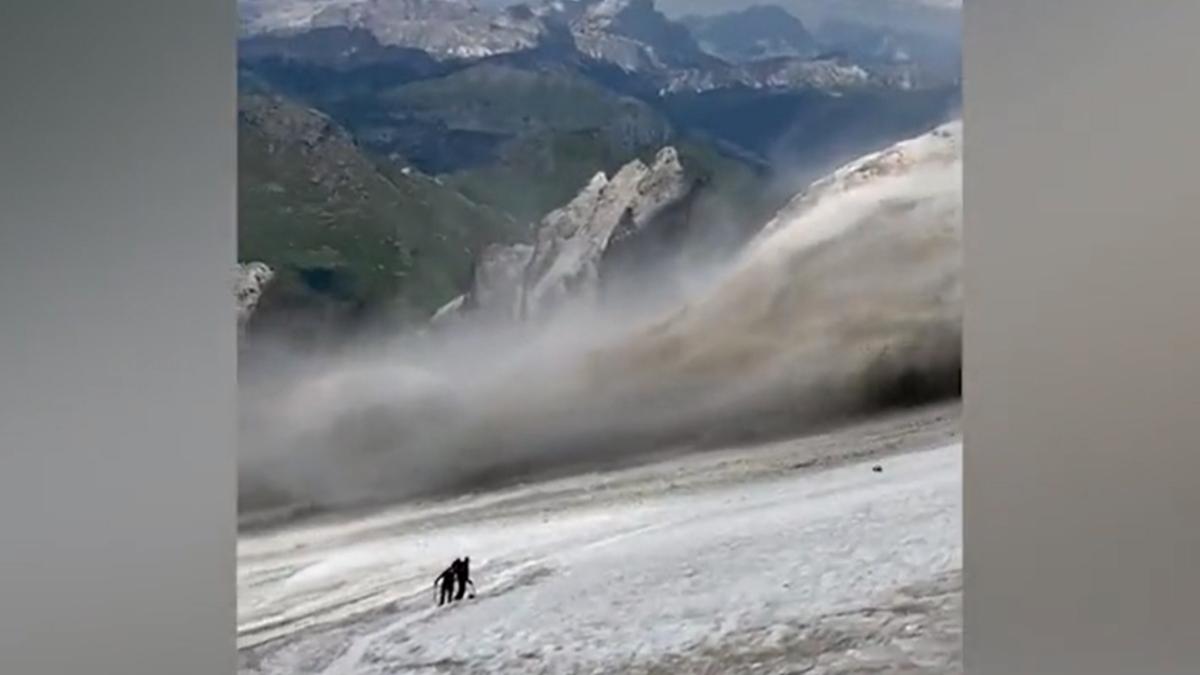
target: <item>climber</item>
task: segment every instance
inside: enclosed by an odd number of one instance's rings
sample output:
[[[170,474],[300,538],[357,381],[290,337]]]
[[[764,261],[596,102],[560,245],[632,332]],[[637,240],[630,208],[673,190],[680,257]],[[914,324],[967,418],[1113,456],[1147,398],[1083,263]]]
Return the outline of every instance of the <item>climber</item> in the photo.
[[[434,584],[435,590],[440,589],[438,596],[438,606],[441,606],[454,600],[454,590],[455,584],[461,564],[460,560],[456,558],[453,563],[436,578]]]
[[[457,567],[456,579],[458,585],[458,589],[454,599],[461,600],[466,594],[468,584],[471,588],[470,598],[474,598],[474,584],[470,577],[469,567],[470,561],[470,557],[465,557],[460,561],[456,561]]]

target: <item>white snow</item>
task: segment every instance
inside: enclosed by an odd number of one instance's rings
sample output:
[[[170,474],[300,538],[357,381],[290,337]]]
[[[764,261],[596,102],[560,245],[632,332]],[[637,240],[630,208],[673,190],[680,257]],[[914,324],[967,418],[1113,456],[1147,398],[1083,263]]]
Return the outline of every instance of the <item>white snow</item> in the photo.
[[[575,672],[702,649],[742,629],[771,627],[864,604],[874,596],[961,567],[960,444],[887,458],[882,474],[863,464],[693,490],[671,491],[669,478],[658,477],[658,489],[606,499],[613,486],[596,476],[567,479],[554,488],[529,488],[498,495],[463,498],[449,504],[399,508],[368,518],[243,538],[239,550],[239,640],[243,648],[292,633],[298,639],[265,653],[254,672],[352,674],[396,672],[421,664],[457,663],[475,672]],[[447,608],[434,608],[433,577],[451,558],[470,554],[479,597]],[[326,630],[299,631],[373,610],[373,616]],[[555,504],[554,494],[586,493],[576,504]]]

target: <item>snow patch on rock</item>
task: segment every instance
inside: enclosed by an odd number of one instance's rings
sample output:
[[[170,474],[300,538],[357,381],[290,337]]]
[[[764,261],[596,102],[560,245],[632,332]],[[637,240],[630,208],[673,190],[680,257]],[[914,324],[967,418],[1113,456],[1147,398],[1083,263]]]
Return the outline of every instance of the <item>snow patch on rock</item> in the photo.
[[[243,328],[256,309],[262,297],[264,290],[274,277],[275,273],[271,267],[262,262],[252,262],[238,265],[234,287],[234,293],[237,305],[237,315],[239,329]]]

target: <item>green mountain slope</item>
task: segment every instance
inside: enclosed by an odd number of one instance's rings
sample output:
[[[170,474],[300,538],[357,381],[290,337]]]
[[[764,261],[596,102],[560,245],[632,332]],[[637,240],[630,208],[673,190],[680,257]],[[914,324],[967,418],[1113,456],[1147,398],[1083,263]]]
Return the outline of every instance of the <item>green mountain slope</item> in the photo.
[[[640,153],[656,151],[671,137],[671,128],[664,116],[643,101],[609,90],[570,67],[535,58],[532,63],[481,62],[448,74],[414,82],[352,92],[334,86],[312,87],[305,92],[305,103],[328,113],[377,157],[399,157],[427,174],[438,175],[476,201],[491,205],[528,224],[569,199],[598,170],[613,170]],[[296,88],[293,83],[283,82],[284,88]]]
[[[436,180],[414,172],[390,169],[371,160],[344,130],[322,114],[277,96],[252,91],[239,97],[239,259],[265,262],[280,272],[259,310],[269,315],[272,309],[338,314],[394,312],[402,316],[424,316],[461,291],[468,277],[473,256],[484,244],[511,239],[517,230],[509,219],[473,203]]]
[[[744,197],[756,177],[749,165],[716,152],[704,140],[681,137],[663,115],[646,102],[608,89],[573,69],[549,67],[526,68],[487,62],[442,78],[412,83],[394,90],[386,97],[393,108],[406,110],[411,117],[453,132],[503,138],[489,163],[464,167],[444,174],[445,181],[472,199],[511,214],[519,223],[533,222],[573,198],[598,170],[612,173],[637,156],[648,161],[666,144],[678,145],[686,167],[707,179],[727,197]]]

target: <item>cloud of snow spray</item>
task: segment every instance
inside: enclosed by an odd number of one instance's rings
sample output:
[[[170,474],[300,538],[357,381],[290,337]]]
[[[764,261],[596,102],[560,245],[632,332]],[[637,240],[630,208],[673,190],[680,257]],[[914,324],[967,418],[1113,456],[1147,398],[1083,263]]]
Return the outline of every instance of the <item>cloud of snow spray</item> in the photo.
[[[757,437],[795,433],[828,418],[927,394],[957,393],[961,348],[961,157],[957,125],[940,135],[920,137],[898,154],[884,153],[839,172],[787,206],[724,270],[703,276],[674,307],[615,302],[571,309],[549,323],[516,325],[468,323],[433,333],[401,336],[314,359],[264,359],[242,381],[242,509],[248,510],[278,502],[332,506],[475,488],[497,481],[636,458],[654,450],[720,445]]]

